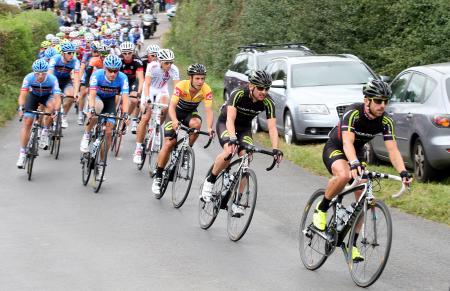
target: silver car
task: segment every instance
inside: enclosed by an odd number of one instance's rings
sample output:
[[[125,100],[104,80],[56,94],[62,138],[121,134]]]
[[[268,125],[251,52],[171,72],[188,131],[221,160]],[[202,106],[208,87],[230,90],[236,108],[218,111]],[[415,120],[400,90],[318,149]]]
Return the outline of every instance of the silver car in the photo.
[[[315,56],[291,57],[282,57],[273,59],[265,69],[273,76],[273,85],[269,92],[275,102],[277,127],[280,133],[283,133],[287,143],[298,141],[327,139],[329,131],[337,124],[346,107],[354,103],[363,101],[362,86],[371,79],[379,78],[366,64],[356,57],[351,55],[338,55],[330,56],[319,55]],[[260,114],[253,125],[267,131],[267,122],[264,114]]]
[[[395,132],[399,149],[406,164],[414,170],[416,179],[423,181],[440,176],[449,176],[450,162],[450,63],[442,63],[408,68],[398,75],[391,84],[393,95],[386,109],[387,114],[393,118],[395,123]],[[377,136],[368,144],[366,154],[370,163],[376,159],[389,160],[387,151],[381,136]]]

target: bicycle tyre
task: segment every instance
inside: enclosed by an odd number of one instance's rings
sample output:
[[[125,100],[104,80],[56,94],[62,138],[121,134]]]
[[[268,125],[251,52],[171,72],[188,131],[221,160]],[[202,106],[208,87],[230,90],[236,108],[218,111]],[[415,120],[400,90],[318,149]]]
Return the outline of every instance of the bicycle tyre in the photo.
[[[317,189],[311,196],[305,206],[302,217],[300,222],[299,233],[299,251],[301,260],[304,266],[309,270],[315,270],[319,268],[324,264],[328,257],[325,253],[329,247],[326,241],[317,234],[309,229],[310,226],[312,226],[312,218],[316,205],[322,200],[325,193],[325,189]],[[311,252],[311,258],[313,254],[317,254],[317,260],[309,259],[307,252]],[[328,211],[333,211],[334,207],[330,207],[331,210]],[[331,220],[334,216],[334,212],[331,216]],[[330,213],[328,213],[327,217],[330,217]],[[319,252],[323,249],[323,253]],[[323,248],[321,244],[321,243],[323,243]],[[330,222],[327,224],[330,225]],[[305,248],[308,247],[308,250]]]
[[[364,216],[362,210],[358,215],[351,229],[349,237],[349,254],[348,265],[351,276],[356,285],[363,287],[367,287],[375,283],[382,273],[385,267],[389,257],[392,240],[392,219],[388,207],[381,201],[376,201],[375,205],[367,209],[368,217]],[[358,262],[354,262],[351,259],[353,244],[354,237],[356,233],[356,228],[360,219],[365,220],[360,228],[364,228],[364,238],[358,237],[357,245],[365,261]],[[368,265],[368,256],[374,253],[381,253],[379,264],[372,268]],[[373,273],[366,278],[361,278],[358,271],[362,269],[365,277],[369,273],[370,269],[373,269]],[[377,249],[385,243],[385,250],[380,252],[374,250],[376,247]],[[383,231],[383,226],[386,233],[385,241],[379,238]],[[373,237],[369,234],[371,226],[374,230]],[[384,225],[381,216],[385,218]]]
[[[172,183],[172,203],[174,208],[179,208],[183,205],[187,198],[189,194],[192,184],[194,174],[195,170],[195,154],[193,149],[189,145],[185,150],[183,149],[180,153],[177,163],[174,170],[174,177]],[[182,186],[180,190],[176,188],[180,186],[181,179],[178,178],[186,178],[187,183],[186,188],[184,191]],[[183,168],[184,155],[189,155],[187,170]],[[186,176],[184,177],[180,176],[180,173],[184,173],[182,172],[186,171]]]
[[[107,157],[108,153],[107,146],[107,138],[103,137],[100,143],[100,145],[96,153],[94,169],[94,183],[93,188],[95,193],[98,193],[100,189],[103,182],[103,178],[105,173],[107,162]],[[103,146],[105,148],[103,160],[101,157],[101,150]],[[99,168],[103,166],[103,170],[100,176],[99,175]]]
[[[157,125],[153,131],[151,139],[152,139],[152,143],[149,147],[150,151],[149,152],[149,166],[148,164],[149,169],[149,173],[150,177],[154,177],[154,176],[156,172],[158,158],[158,154],[162,147],[163,141],[163,136],[161,133],[161,129],[160,125]],[[153,139],[156,139],[154,138],[159,138],[159,145],[153,143]]]
[[[123,134],[121,130],[117,133],[117,137],[114,153],[114,155],[116,158],[119,154],[120,149],[123,137]]]
[[[59,157],[61,141],[62,134],[61,119],[61,115],[58,115],[57,120],[56,127],[56,131],[55,129],[56,134],[53,141],[55,148],[55,159],[57,160]]]
[[[147,154],[148,143],[152,141],[147,140],[149,139],[147,138],[146,137],[142,146],[141,157],[141,163],[136,165],[138,170],[142,170],[143,166],[144,166]]]
[[[82,182],[85,187],[89,181],[91,175],[92,169],[92,160],[91,156],[89,152],[82,154]]]
[[[235,242],[239,240],[244,236],[248,229],[250,225],[254,212],[256,206],[257,194],[257,180],[256,175],[251,169],[247,169],[247,171],[242,173],[239,183],[236,183],[232,194],[228,204],[227,231],[229,239]],[[246,213],[249,207],[250,208],[248,213],[238,217],[234,215],[231,207],[234,202],[235,196],[238,190],[239,185],[245,176],[249,181],[253,180],[254,183],[250,182],[245,186],[247,194],[251,190],[253,190],[253,195],[246,198],[247,202],[248,203],[244,203],[245,211]],[[243,223],[242,227],[238,227],[237,229],[234,229],[234,225]],[[238,204],[242,205],[242,201]],[[241,194],[244,196],[244,193]],[[244,218],[244,221],[241,219]]]
[[[206,202],[199,198],[199,223],[201,228],[205,230],[209,229],[215,221],[220,210],[221,203],[223,198],[222,198],[221,194],[224,189],[223,180],[225,171],[231,172],[229,171],[233,166],[237,165],[241,162],[240,158],[231,163],[228,168],[224,170],[217,176],[216,181],[213,188],[213,193],[212,198],[210,202]],[[208,171],[205,178],[209,176],[212,170],[213,166],[211,166]],[[201,192],[202,194],[203,182],[200,188],[200,196],[201,198]]]
[[[35,157],[39,154],[37,153],[38,147],[38,137],[37,128],[36,128],[32,130],[32,133],[30,139],[31,147],[29,147],[29,152],[27,155],[28,162],[27,163],[27,169],[28,179],[30,182],[32,175]]]

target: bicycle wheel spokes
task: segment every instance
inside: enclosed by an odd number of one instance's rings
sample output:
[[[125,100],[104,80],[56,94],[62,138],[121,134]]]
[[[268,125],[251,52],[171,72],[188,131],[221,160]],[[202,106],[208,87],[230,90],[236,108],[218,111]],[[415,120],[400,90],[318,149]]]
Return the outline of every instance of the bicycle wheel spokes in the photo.
[[[102,184],[104,180],[104,176],[107,164],[107,153],[108,155],[107,139],[105,136],[101,141],[99,149],[97,151],[95,159],[94,172],[94,184],[93,188],[95,193],[98,193]],[[103,151],[103,156],[102,154]]]
[[[199,223],[201,228],[205,230],[212,226],[219,212],[222,199],[221,194],[224,189],[224,185],[223,181],[224,177],[224,172],[221,172],[217,178],[213,188],[213,192],[211,201],[207,202],[203,201],[203,199],[199,198]],[[200,190],[200,194],[202,192],[203,184]],[[211,169],[210,170],[207,176],[209,176]]]
[[[307,269],[311,270],[315,270],[321,267],[327,259],[327,253],[329,253],[330,247],[329,242],[320,235],[312,225],[314,210],[316,206],[323,198],[324,194],[324,190],[321,189],[315,192],[310,198],[305,207],[301,220],[299,232],[299,251],[302,262]],[[333,216],[333,211],[331,206],[327,214],[328,218],[331,220]]]
[[[92,161],[91,163],[92,160],[89,152],[87,153],[83,153],[81,158],[82,168],[82,181],[83,185],[87,185],[88,182],[92,171],[92,165],[91,167]]]
[[[254,211],[255,210],[257,194],[257,182],[255,173],[249,168],[247,172],[243,173],[239,182],[235,188],[229,203],[228,209],[227,230],[229,238],[233,241],[238,241],[244,236],[251,222]],[[240,208],[240,212],[236,211]]]
[[[389,211],[386,205],[382,201],[377,201],[375,205],[368,208],[366,216],[361,212],[358,216],[355,223],[352,228],[349,239],[349,245],[351,245],[357,232],[359,233],[356,243],[356,246],[365,260],[359,262],[355,262],[350,259],[349,266],[352,279],[358,286],[365,287],[369,286],[377,280],[383,271],[389,256],[392,238],[392,223]],[[351,257],[352,247],[350,247],[349,253]]]
[[[192,183],[195,167],[195,157],[193,149],[191,147],[187,147],[186,149],[181,151],[175,170],[174,177],[172,185],[172,203],[175,208],[180,208],[184,203],[188,196]]]

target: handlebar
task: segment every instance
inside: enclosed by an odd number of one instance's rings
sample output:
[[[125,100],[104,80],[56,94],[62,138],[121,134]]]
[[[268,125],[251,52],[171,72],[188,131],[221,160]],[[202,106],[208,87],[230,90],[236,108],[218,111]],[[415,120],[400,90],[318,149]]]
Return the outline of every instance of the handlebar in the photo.
[[[109,118],[113,118],[117,120],[123,120],[126,118],[121,117],[111,113],[103,113],[99,114],[95,113],[93,114],[97,117]],[[86,125],[89,125],[90,124],[90,120],[89,120]]]
[[[53,114],[42,111],[36,110],[23,110],[23,113],[30,113],[34,114],[41,115],[51,116]],[[21,118],[20,116],[19,122],[21,122],[23,119],[23,114]]]
[[[245,145],[242,147],[246,150],[247,154],[258,153],[260,153],[274,157],[274,156],[273,153],[273,152],[263,149],[258,148],[252,145]],[[273,169],[277,163],[277,159],[273,158],[272,164],[267,168],[266,167],[266,171],[269,171]],[[225,161],[229,161],[236,153],[236,149],[234,152],[225,158]],[[237,149],[238,147],[235,148]]]
[[[166,108],[168,107],[168,104],[160,103],[152,102],[150,98],[147,100],[147,104],[153,108],[155,107]]]
[[[344,192],[346,189],[350,189],[354,187],[359,183],[361,179],[367,179],[367,178],[371,179],[378,178],[389,179],[397,181],[402,182],[402,179],[400,176],[373,171],[369,171],[365,170],[357,179],[354,179],[353,183],[349,186],[345,187]],[[393,198],[398,198],[403,195],[403,194],[406,190],[406,189],[410,190],[410,187],[406,187],[405,184],[402,183],[402,186],[400,190],[396,193],[391,196]]]
[[[190,128],[182,124],[179,124],[177,131],[181,130],[185,131],[188,135],[193,134],[197,134],[209,136],[209,133],[195,128]],[[213,136],[210,136],[207,143],[204,146],[205,150],[210,145],[213,139]],[[170,138],[173,139],[174,137]]]

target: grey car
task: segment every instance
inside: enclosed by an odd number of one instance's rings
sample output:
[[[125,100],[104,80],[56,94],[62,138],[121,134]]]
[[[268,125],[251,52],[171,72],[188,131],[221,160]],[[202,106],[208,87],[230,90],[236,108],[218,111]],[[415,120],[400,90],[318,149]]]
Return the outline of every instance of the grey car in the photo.
[[[386,113],[394,119],[398,146],[404,160],[408,167],[414,169],[416,179],[423,181],[440,176],[449,175],[450,161],[450,63],[442,63],[408,68],[400,73],[391,83],[393,94],[389,104],[386,108]],[[388,154],[381,136],[377,136],[368,144],[366,154],[369,162],[379,159],[389,161]]]
[[[266,69],[271,74],[274,81],[269,93],[274,100],[276,108],[276,121],[279,132],[284,134],[286,143],[291,143],[296,141],[317,140],[324,140],[328,138],[328,133],[338,122],[346,107],[354,103],[363,101],[362,86],[371,79],[379,78],[363,61],[352,55],[317,55],[315,56],[291,57],[284,57],[273,59]],[[267,131],[267,121],[264,114],[260,114],[255,125]]]

